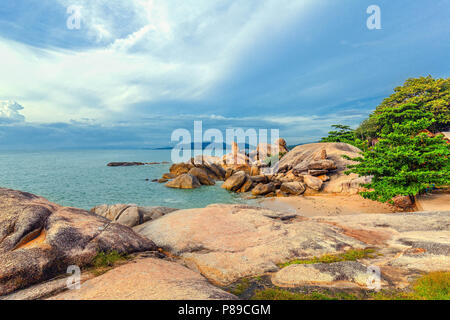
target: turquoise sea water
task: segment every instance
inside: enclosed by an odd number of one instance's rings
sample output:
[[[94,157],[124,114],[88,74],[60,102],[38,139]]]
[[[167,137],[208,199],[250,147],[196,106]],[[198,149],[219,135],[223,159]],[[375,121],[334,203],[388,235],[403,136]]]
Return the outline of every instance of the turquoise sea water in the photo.
[[[130,167],[106,167],[107,163],[117,161],[157,162],[170,161],[170,150],[78,150],[74,151],[11,152],[0,152],[0,187],[4,187],[33,193],[44,197],[53,202],[66,206],[88,209],[100,204],[133,203],[143,206],[165,206],[177,208],[200,208],[212,203],[232,203],[249,202],[240,195],[230,193],[220,187],[221,181],[214,186],[205,186],[192,190],[169,189],[162,184],[144,180],[160,178],[163,173],[168,171],[170,164],[153,165]]]

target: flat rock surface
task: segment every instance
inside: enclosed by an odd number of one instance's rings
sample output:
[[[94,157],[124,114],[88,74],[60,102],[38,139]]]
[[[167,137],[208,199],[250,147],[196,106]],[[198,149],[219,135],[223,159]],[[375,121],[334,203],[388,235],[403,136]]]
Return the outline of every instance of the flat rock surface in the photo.
[[[84,282],[79,290],[71,290],[57,295],[51,298],[53,300],[208,300],[212,299],[216,300],[231,300],[236,299],[236,297],[224,291],[213,286],[203,277],[199,274],[179,264],[164,260],[153,258],[147,258],[134,261],[116,268],[96,278]]]
[[[377,214],[368,214],[306,218],[292,212],[284,212],[242,205],[212,205],[202,209],[193,209],[176,211],[154,221],[149,222],[134,228],[139,233],[152,238],[157,245],[177,256],[192,269],[198,271],[214,283],[221,285],[227,285],[241,278],[279,271],[277,264],[300,258],[309,258],[326,254],[336,254],[352,248],[362,248],[373,247],[383,254],[367,263],[382,267],[389,273],[399,275],[392,283],[403,282],[404,277],[424,271],[446,270],[450,269],[450,212]]]
[[[140,234],[151,237],[156,244],[175,255],[180,257],[191,269],[197,270],[214,283],[222,285],[226,285],[239,279],[239,278],[278,270],[277,263],[281,263],[299,256],[305,257],[340,251],[352,247],[364,247],[365,243],[351,237],[338,232],[340,228],[327,224],[306,220],[289,212],[283,212],[242,205],[212,205],[202,209],[180,210],[134,228]]]
[[[45,199],[28,193],[7,189],[0,188],[0,296],[45,280],[51,279],[57,275],[65,272],[70,265],[81,267],[89,264],[99,251],[110,251],[115,250],[121,253],[127,253],[158,250],[155,244],[150,240],[137,234],[131,229],[84,210],[59,206]]]
[[[324,263],[312,264],[299,264],[291,265],[282,269],[273,276],[272,279],[273,284],[283,287],[291,287],[307,285],[323,285],[338,284],[342,286],[357,286],[366,287],[370,276],[367,266],[355,261],[344,261],[326,264]]]

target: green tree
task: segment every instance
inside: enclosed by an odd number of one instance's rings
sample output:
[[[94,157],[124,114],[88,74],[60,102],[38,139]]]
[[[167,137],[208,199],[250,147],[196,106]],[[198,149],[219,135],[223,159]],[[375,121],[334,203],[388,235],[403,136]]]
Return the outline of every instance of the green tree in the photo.
[[[328,136],[323,138],[322,138],[320,142],[341,142],[350,144],[355,146],[361,149],[367,149],[367,141],[364,141],[356,137],[356,133],[355,130],[351,129],[350,126],[337,124],[331,126],[337,130],[332,131],[328,132]]]
[[[385,99],[383,101],[370,116],[367,120],[363,122],[357,130],[357,136],[363,139],[379,137],[385,124],[377,121],[383,113],[395,107],[406,104],[414,104],[418,110],[424,113],[431,113],[435,120],[427,129],[433,132],[438,132],[447,130],[450,125],[450,78],[444,79],[434,79],[430,76],[425,77],[413,78],[406,80],[405,84],[394,89],[394,93]]]
[[[395,105],[386,107],[384,112],[377,115],[376,120],[384,125],[380,133],[380,141],[371,149],[363,152],[362,157],[351,159],[360,163],[350,166],[350,170],[345,173],[356,173],[362,176],[373,176],[372,182],[364,186],[369,190],[361,193],[363,197],[383,202],[389,201],[397,195],[414,196],[423,192],[432,185],[441,186],[450,184],[450,145],[444,140],[442,134],[432,137],[423,131],[433,125],[436,121],[432,112],[424,113],[414,104],[409,103],[401,105]]]

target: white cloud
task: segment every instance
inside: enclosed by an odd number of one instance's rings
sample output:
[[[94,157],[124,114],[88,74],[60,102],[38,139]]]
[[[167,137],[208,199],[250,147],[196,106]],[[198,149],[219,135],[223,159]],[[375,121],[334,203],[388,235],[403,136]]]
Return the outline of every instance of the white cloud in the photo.
[[[242,52],[250,49],[254,41],[260,41],[269,33],[275,32],[290,20],[294,19],[308,1],[266,0],[248,1],[172,0],[135,0],[131,1],[113,0],[57,0],[64,6],[77,5],[82,6],[82,22],[80,32],[97,44],[93,49],[74,51],[53,48],[38,49],[10,40],[0,39],[0,60],[9,62],[1,67],[0,86],[10,99],[15,99],[28,106],[24,113],[29,121],[46,122],[77,120],[83,118],[107,119],[114,113],[126,112],[130,105],[163,101],[195,101],[208,96],[214,86],[225,79]]]
[[[21,105],[13,101],[0,101],[0,123],[21,122],[25,121],[25,117],[19,113],[19,111],[24,109]]]

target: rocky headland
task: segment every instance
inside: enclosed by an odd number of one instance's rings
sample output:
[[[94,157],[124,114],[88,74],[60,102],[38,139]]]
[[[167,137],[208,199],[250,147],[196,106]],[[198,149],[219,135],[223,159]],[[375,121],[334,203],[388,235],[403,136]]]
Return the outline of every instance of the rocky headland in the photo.
[[[429,272],[450,270],[450,211],[368,214],[313,216],[302,215],[300,210],[293,212],[246,205],[211,205],[205,208],[183,210],[161,207],[141,207],[133,205],[98,206],[89,211],[63,207],[31,194],[0,188],[0,293],[2,299],[233,299],[246,296],[248,289],[238,291],[249,278],[257,288],[275,288],[279,290],[308,290],[314,288],[344,291],[370,292],[370,271],[374,266],[380,268],[382,289],[405,290],[415,278]],[[118,252],[127,256],[126,260],[99,273],[92,269],[92,263],[98,253]],[[78,265],[82,271],[80,290],[69,290],[66,286],[66,270],[69,265]]]

